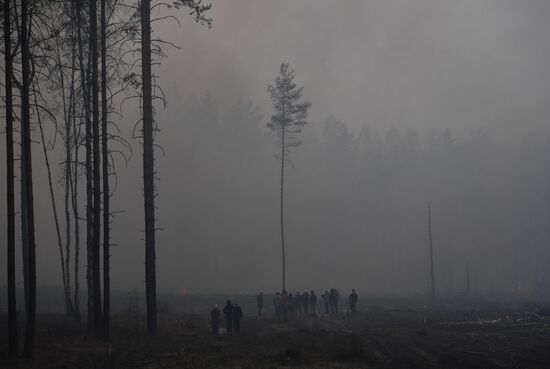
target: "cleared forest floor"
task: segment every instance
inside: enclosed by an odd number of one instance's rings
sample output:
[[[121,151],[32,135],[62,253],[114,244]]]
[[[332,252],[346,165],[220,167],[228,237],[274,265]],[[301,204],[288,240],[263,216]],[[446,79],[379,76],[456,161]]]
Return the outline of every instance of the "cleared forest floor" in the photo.
[[[20,359],[10,362],[5,361],[6,343],[5,333],[0,339],[0,368],[150,368],[278,368],[282,367],[317,368],[550,368],[550,310],[542,307],[528,306],[509,308],[452,309],[423,307],[411,308],[378,305],[370,307],[354,316],[318,317],[299,317],[286,324],[276,322],[271,316],[259,318],[244,316],[241,334],[230,334],[219,337],[211,335],[207,315],[187,314],[164,314],[159,317],[159,334],[155,339],[144,334],[143,317],[128,313],[115,315],[112,324],[112,338],[108,343],[95,341],[84,336],[85,327],[61,315],[39,315],[35,358],[30,361]],[[6,315],[0,317],[0,332],[6,332]]]

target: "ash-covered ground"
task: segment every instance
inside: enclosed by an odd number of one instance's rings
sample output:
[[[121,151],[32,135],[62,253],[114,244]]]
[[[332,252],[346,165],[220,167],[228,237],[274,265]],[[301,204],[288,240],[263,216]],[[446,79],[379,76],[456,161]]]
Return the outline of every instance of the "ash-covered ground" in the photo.
[[[547,306],[524,303],[499,303],[463,301],[430,304],[419,301],[364,301],[355,315],[303,315],[292,318],[287,323],[278,321],[270,308],[262,317],[258,317],[253,304],[253,296],[232,296],[244,309],[241,332],[217,336],[211,334],[209,312],[212,304],[218,303],[221,307],[228,296],[196,296],[160,302],[159,334],[155,339],[146,336],[142,306],[130,299],[113,318],[111,339],[103,343],[87,337],[85,323],[77,323],[61,314],[42,314],[38,315],[36,355],[31,361],[19,360],[0,363],[7,368],[259,368],[295,367],[300,368],[550,368],[550,310]],[[1,330],[5,331],[6,315],[1,317]],[[4,335],[0,344],[2,351],[7,349]]]

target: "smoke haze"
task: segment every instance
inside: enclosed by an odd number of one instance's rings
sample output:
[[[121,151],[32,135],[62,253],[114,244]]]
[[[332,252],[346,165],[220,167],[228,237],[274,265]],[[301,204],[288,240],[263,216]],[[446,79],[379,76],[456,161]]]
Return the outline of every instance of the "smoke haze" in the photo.
[[[252,292],[280,290],[279,171],[275,139],[265,126],[273,112],[266,87],[274,81],[282,61],[288,61],[295,71],[297,84],[304,87],[304,98],[312,103],[310,122],[302,134],[303,144],[292,151],[286,176],[287,282],[290,290],[339,288],[344,291],[355,287],[364,296],[407,296],[429,292],[429,266],[427,240],[427,203],[431,204],[437,294],[447,296],[465,293],[466,266],[470,265],[472,294],[496,296],[543,297],[550,288],[550,137],[549,133],[550,63],[550,2],[543,0],[418,0],[354,1],[302,0],[216,0],[212,6],[213,29],[198,26],[184,13],[181,27],[170,21],[154,25],[154,36],[166,39],[182,47],[167,50],[168,57],[156,71],[169,101],[164,111],[158,104],[156,119],[161,131],[157,135],[156,165],[158,170],[157,251],[158,290],[165,292]],[[128,165],[117,159],[117,188],[112,198],[112,208],[123,211],[113,217],[112,289],[144,289],[144,260],[141,149],[137,140],[132,140],[134,155]],[[59,258],[41,147],[34,145],[38,288],[61,285]],[[125,105],[118,126],[129,140],[140,111],[131,103]],[[5,197],[1,197],[0,234],[6,235]],[[61,167],[53,164],[60,203],[62,198]],[[49,160],[57,164],[63,160],[60,144]],[[6,265],[5,236],[0,249],[0,264]],[[81,251],[81,279],[84,287],[85,253]],[[6,286],[5,272],[0,274],[0,286]],[[5,178],[5,163],[2,159],[0,177]],[[4,181],[0,182],[0,193],[6,194]]]

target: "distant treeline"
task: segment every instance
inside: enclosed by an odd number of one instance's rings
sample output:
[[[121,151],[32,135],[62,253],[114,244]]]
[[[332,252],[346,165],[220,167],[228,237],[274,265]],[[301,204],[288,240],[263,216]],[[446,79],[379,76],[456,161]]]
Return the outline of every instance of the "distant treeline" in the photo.
[[[550,175],[547,162],[550,155],[549,137],[533,135],[506,141],[496,140],[486,129],[473,130],[469,136],[457,140],[450,129],[423,131],[393,127],[373,128],[366,123],[355,133],[346,124],[331,116],[322,122],[312,121],[302,132],[303,143],[289,157],[287,183],[288,281],[289,289],[337,287],[356,287],[360,292],[378,295],[406,295],[429,292],[426,204],[430,200],[432,211],[436,288],[438,295],[460,295],[466,293],[466,268],[469,263],[472,294],[487,295],[539,296],[549,290]],[[180,283],[191,289],[257,290],[261,285],[277,290],[279,260],[277,212],[277,168],[271,135],[265,125],[268,120],[253,104],[240,100],[224,109],[211,95],[172,102],[169,109],[159,115],[164,124],[158,140],[168,153],[159,163],[164,194],[158,199],[165,210],[159,219],[164,230],[158,239],[164,250],[163,270],[159,271],[165,288],[178,288]]]

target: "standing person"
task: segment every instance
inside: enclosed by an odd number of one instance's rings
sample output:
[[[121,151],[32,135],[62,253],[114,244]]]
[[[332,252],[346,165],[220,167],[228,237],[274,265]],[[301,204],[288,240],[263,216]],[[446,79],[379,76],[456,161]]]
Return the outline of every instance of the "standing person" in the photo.
[[[240,326],[241,318],[243,317],[243,313],[241,307],[237,304],[235,304],[232,315],[233,321],[233,326],[235,330],[236,334],[240,332]]]
[[[333,287],[332,289],[331,287],[329,295],[329,300],[330,314],[335,314],[336,312],[336,291]]]
[[[281,300],[282,300],[281,296],[279,292],[277,292],[274,297],[273,299],[273,303],[275,311],[275,315],[277,319],[277,320],[281,320]]]
[[[232,328],[233,318],[232,316],[234,307],[232,305],[230,300],[227,300],[226,304],[223,310],[224,316],[225,314],[226,325],[227,333],[232,332]]]
[[[302,294],[302,301],[303,311],[306,316],[309,312],[309,296],[306,290]]]
[[[295,297],[294,295],[295,310],[296,316],[299,316],[301,314],[302,304],[302,297],[300,293],[301,292],[296,292]]]
[[[212,333],[216,335],[219,333],[220,322],[221,312],[217,305],[217,303],[211,311],[210,316],[211,314],[211,319]]]
[[[258,312],[258,316],[261,316],[262,314],[264,300],[263,297],[263,292],[260,292],[256,299]]]
[[[335,289],[335,311],[337,315],[339,312],[339,301],[340,295],[337,289]]]
[[[294,298],[292,294],[293,293],[289,293],[288,296],[288,313],[290,318],[294,318],[295,306]]]
[[[281,302],[281,306],[282,320],[285,322],[289,321],[288,320],[288,316],[289,308],[288,303],[289,305],[289,300],[288,295],[286,291],[283,291]]]
[[[310,292],[309,303],[311,312],[313,316],[317,316],[316,315],[317,298],[314,291],[312,289]]]
[[[349,304],[351,312],[351,314],[354,314],[356,309],[356,306],[358,302],[358,296],[354,289],[352,289],[352,293],[349,296]]]
[[[322,295],[321,297],[325,312],[326,315],[330,314],[329,313],[329,292],[326,290]]]

